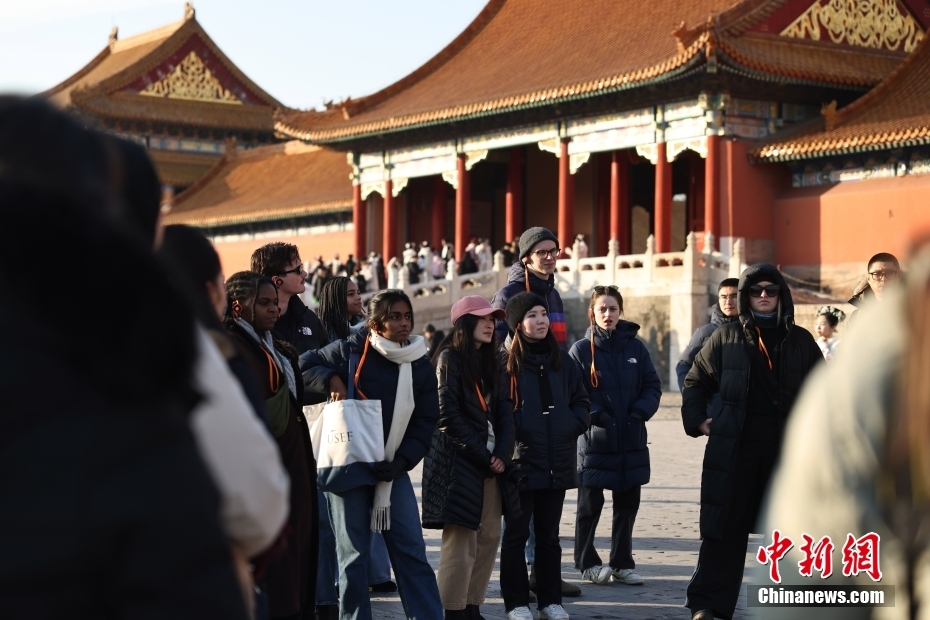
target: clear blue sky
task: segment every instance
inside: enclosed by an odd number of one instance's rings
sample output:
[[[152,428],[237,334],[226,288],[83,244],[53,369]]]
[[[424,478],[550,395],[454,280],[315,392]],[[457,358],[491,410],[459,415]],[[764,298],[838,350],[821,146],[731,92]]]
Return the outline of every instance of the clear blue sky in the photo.
[[[366,95],[394,82],[422,64],[460,33],[484,6],[486,0],[194,0],[198,20],[224,52],[259,85],[287,106],[303,108],[319,107],[323,100]],[[82,67],[105,47],[111,26],[118,25],[121,39],[181,19],[184,0],[0,0],[0,92],[36,93],[57,84]]]

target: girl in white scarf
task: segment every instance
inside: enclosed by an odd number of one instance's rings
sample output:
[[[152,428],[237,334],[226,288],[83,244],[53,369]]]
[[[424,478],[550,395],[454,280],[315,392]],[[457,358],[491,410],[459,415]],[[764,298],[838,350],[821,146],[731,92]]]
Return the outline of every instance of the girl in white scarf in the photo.
[[[411,336],[414,325],[411,301],[401,290],[389,290],[379,292],[370,302],[368,328],[317,351],[307,352],[301,356],[301,368],[309,389],[341,399],[346,397],[344,390],[331,391],[331,379],[338,375],[346,386],[354,381],[354,396],[358,399],[380,400],[384,417],[385,460],[372,466],[372,486],[362,486],[342,492],[326,492],[336,543],[340,577],[339,590],[341,614],[362,620],[371,619],[367,575],[371,531],[382,531],[390,553],[401,598],[408,618],[442,618],[443,611],[433,570],[427,561],[416,497],[407,472],[425,456],[437,423],[439,411],[436,377],[426,355],[425,341],[419,336]],[[354,373],[349,376],[350,361]]]

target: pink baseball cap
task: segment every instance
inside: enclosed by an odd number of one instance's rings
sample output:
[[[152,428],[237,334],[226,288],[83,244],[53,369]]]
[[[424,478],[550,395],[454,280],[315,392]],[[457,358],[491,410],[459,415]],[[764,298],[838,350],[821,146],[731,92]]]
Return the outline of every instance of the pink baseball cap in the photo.
[[[464,297],[455,303],[451,309],[451,319],[454,324],[462,315],[471,314],[477,316],[483,316],[492,315],[498,319],[504,319],[506,315],[504,310],[495,308],[483,297],[474,295]]]

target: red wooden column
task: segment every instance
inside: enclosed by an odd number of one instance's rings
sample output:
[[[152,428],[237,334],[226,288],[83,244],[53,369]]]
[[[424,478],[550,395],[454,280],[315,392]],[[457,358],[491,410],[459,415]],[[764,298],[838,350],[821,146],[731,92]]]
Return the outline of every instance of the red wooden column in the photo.
[[[719,149],[720,137],[716,135],[707,136],[707,154],[705,164],[705,186],[704,215],[705,233],[712,233],[715,240],[715,247],[719,242],[719,199],[720,195],[719,174]]]
[[[660,253],[671,251],[671,213],[672,191],[672,176],[671,163],[667,161],[666,143],[661,142],[657,144],[657,155],[655,179],[654,231],[655,241],[655,252]]]
[[[437,249],[441,249],[440,242],[446,235],[446,189],[445,182],[441,175],[437,175],[434,179],[432,217],[432,239],[433,247]]]
[[[469,178],[469,172],[466,168],[466,155],[462,153],[457,156],[457,182],[455,218],[455,238],[454,245],[456,261],[461,261],[465,249],[469,242],[471,234],[470,218],[471,212]]]
[[[508,165],[508,171],[506,195],[505,236],[504,242],[508,243],[517,238],[523,232],[522,193],[522,152],[521,147],[512,147],[510,161]]]
[[[628,158],[618,151],[613,151],[611,160],[610,189],[610,238],[618,240],[619,254],[629,254],[629,237],[628,228],[629,218],[628,181],[629,165]]]
[[[354,254],[357,260],[367,255],[366,241],[367,239],[367,213],[361,197],[361,186],[356,183],[353,187],[353,215],[354,237]]]
[[[573,178],[570,172],[570,157],[568,153],[569,138],[563,138],[560,144],[559,171],[558,218],[558,230],[557,234],[560,246],[563,250],[571,248],[574,241],[574,193]]]
[[[386,180],[384,188],[384,212],[383,235],[383,257],[385,264],[392,258],[397,256],[397,212],[396,203],[393,193],[393,184],[392,180]]]

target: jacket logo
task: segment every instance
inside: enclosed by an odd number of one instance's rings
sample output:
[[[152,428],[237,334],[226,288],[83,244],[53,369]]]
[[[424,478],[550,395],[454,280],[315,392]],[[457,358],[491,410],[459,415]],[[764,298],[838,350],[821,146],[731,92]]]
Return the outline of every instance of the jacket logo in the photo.
[[[638,363],[636,358],[630,357],[627,361],[634,364]]]
[[[313,332],[312,332],[311,328],[307,327],[302,327],[301,326],[300,331],[303,335],[312,335]]]

